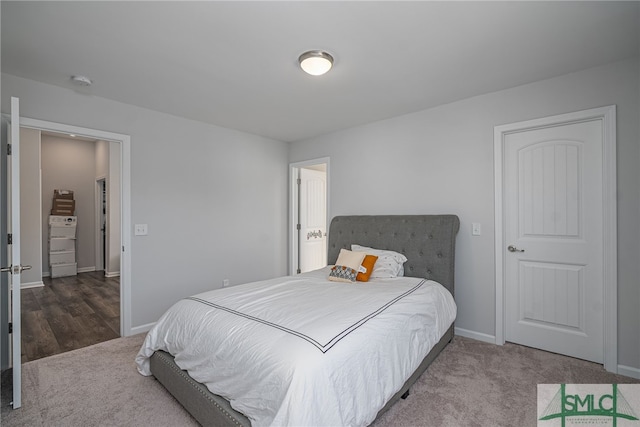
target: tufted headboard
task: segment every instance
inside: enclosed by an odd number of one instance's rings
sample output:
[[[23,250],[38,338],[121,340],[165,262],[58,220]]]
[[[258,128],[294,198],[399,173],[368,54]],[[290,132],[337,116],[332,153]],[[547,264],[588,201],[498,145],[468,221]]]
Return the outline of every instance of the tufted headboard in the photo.
[[[381,249],[392,250],[404,254],[408,259],[404,266],[406,276],[425,278],[439,282],[454,294],[455,239],[459,228],[459,218],[455,215],[373,215],[369,216],[337,216],[332,219],[328,237],[328,264],[335,264],[341,248],[351,249],[351,243]]]

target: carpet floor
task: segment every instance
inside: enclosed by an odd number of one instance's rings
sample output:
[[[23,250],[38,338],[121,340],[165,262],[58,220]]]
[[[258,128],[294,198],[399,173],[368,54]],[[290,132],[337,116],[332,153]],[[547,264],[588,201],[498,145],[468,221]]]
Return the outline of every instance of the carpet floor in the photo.
[[[456,336],[451,343],[413,386],[409,397],[397,403],[374,423],[374,427],[411,426],[457,427],[468,426],[535,426],[537,415],[537,384],[580,383],[640,383],[637,379],[607,373],[601,365],[512,344],[498,346]],[[137,426],[198,426],[197,422],[176,402],[154,378],[139,376],[134,363],[134,358],[141,345],[144,335],[121,338],[23,364],[23,407],[13,411],[3,403],[0,422],[5,427],[22,426]]]

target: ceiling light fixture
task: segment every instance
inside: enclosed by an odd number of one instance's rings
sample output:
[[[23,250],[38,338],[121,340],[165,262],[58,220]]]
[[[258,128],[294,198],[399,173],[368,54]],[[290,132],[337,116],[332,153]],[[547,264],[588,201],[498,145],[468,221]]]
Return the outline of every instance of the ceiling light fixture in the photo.
[[[92,84],[92,80],[89,78],[85,76],[79,75],[75,75],[71,77],[72,82],[78,85],[83,86],[89,86]]]
[[[301,69],[311,75],[316,76],[323,75],[331,69],[333,64],[333,58],[328,52],[317,50],[304,52],[298,59]]]

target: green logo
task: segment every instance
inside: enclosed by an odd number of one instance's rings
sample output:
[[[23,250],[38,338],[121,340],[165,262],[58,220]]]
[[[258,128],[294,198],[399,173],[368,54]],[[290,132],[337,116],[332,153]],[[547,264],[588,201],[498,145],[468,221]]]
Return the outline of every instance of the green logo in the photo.
[[[582,395],[578,393],[572,394],[567,394],[566,389],[566,384],[561,384],[559,389],[539,419],[541,421],[545,421],[560,418],[562,427],[565,427],[566,419],[573,417],[606,417],[610,418],[614,427],[617,427],[617,419],[624,419],[634,421],[639,420],[631,406],[619,390],[617,384],[612,384],[612,390],[611,394],[606,393],[602,394],[591,393]]]

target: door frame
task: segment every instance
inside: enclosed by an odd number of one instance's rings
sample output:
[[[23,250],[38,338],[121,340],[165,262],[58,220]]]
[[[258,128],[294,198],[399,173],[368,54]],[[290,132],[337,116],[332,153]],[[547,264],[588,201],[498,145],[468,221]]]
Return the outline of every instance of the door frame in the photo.
[[[507,243],[504,239],[504,220],[503,216],[504,206],[504,147],[506,136],[513,133],[580,122],[598,120],[602,121],[603,137],[602,159],[603,177],[603,271],[604,285],[603,300],[603,332],[604,368],[610,372],[618,373],[617,349],[617,232],[616,175],[616,105],[602,107],[498,126],[494,127],[495,248],[495,276],[496,284],[495,295],[496,299],[495,310],[495,340],[498,345],[504,345],[505,315],[504,297],[505,289],[505,260]]]
[[[330,219],[330,160],[329,156],[305,161],[290,163],[289,168],[289,181],[290,185],[289,204],[289,275],[295,275],[298,262],[298,241],[295,226],[298,222],[298,204],[299,200],[298,193],[297,181],[300,169],[305,167],[322,164],[326,164],[326,207],[327,219],[326,230],[328,230]]]
[[[103,271],[106,275],[105,246],[108,239],[108,234],[103,235],[101,228],[102,224],[102,219],[107,217],[106,212],[102,214],[103,206],[102,186],[106,186],[107,176],[104,175],[96,177],[94,190],[95,200],[95,271]],[[108,227],[108,222],[105,218],[106,227]]]
[[[120,195],[121,203],[120,207],[121,225],[120,298],[120,336],[128,336],[132,334],[131,291],[131,236],[129,232],[131,225],[130,185],[131,177],[130,165],[131,159],[131,139],[129,135],[110,132],[30,118],[20,117],[20,127],[32,128],[37,130],[76,135],[93,139],[119,143],[121,148],[120,153],[121,168],[120,173]]]

